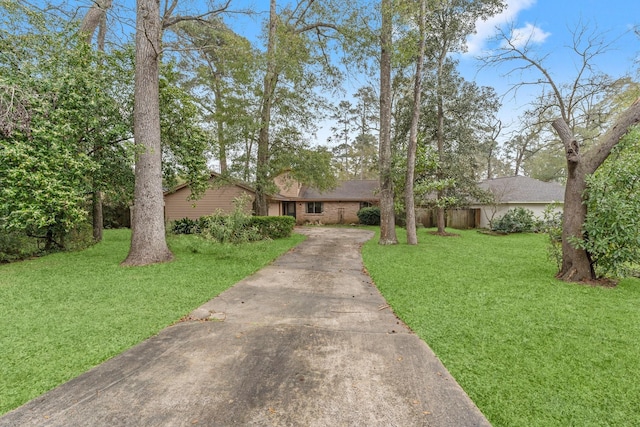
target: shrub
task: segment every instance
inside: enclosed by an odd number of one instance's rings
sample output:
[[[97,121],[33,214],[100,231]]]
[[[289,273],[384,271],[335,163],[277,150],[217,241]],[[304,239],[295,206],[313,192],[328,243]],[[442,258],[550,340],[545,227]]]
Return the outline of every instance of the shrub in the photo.
[[[530,232],[534,231],[535,225],[535,218],[532,211],[521,207],[510,209],[500,218],[492,222],[491,226],[493,231],[507,233],[515,233]]]
[[[48,246],[46,238],[34,236],[23,230],[8,230],[0,227],[0,263],[4,263],[22,260],[33,257],[45,255],[49,253],[64,251],[72,251],[85,249],[95,243],[93,237],[91,224],[85,222],[77,224],[73,229],[61,236],[55,245]]]
[[[380,207],[366,207],[361,209],[357,213],[357,215],[361,224],[366,225],[380,225]]]
[[[295,226],[295,219],[290,216],[273,216],[269,217],[265,216],[253,216],[250,221],[250,225],[256,228],[264,238],[272,239],[285,238],[290,236]]]
[[[545,233],[549,236],[548,256],[551,260],[556,262],[559,271],[562,264],[562,227],[563,213],[557,210],[555,204],[549,204],[546,208],[543,214],[543,219],[537,223],[537,231]]]
[[[230,214],[226,215],[219,211],[212,215],[200,218],[199,222],[202,236],[221,243],[242,243],[254,241],[264,240],[257,227],[251,225],[252,216],[245,211],[245,207],[249,200],[247,196],[242,196],[234,199],[234,211]]]
[[[196,234],[200,233],[201,229],[199,220],[195,220],[187,218],[183,218],[178,220],[173,221],[170,228],[172,233],[177,234]]]
[[[41,251],[37,239],[29,238],[24,232],[0,230],[0,263],[14,261],[27,258],[35,255]]]
[[[212,215],[203,217],[200,220],[201,232],[202,236],[220,243],[235,243],[233,244],[262,240],[262,236],[259,232],[257,228],[250,225],[251,216],[243,212],[236,210],[232,214],[228,215],[218,212]]]

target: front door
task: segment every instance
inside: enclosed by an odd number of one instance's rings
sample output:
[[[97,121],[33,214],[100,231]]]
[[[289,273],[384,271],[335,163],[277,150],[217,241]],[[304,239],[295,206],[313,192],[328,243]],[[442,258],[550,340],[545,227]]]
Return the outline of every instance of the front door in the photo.
[[[283,215],[287,216],[291,216],[295,218],[296,218],[296,203],[294,202],[282,202],[282,209]]]

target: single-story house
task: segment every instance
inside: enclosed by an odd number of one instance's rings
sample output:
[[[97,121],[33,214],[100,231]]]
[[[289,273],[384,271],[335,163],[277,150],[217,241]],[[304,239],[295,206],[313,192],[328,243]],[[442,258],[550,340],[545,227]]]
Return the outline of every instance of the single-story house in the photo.
[[[469,207],[480,210],[479,222],[476,226],[482,228],[488,228],[491,221],[502,216],[510,209],[520,207],[533,211],[535,216],[541,218],[548,205],[555,204],[558,209],[563,209],[565,186],[554,182],[546,182],[523,176],[511,176],[483,181],[478,185],[483,189],[493,194],[494,202],[486,204],[474,204]]]
[[[273,180],[280,192],[269,197],[269,216],[289,215],[294,217],[298,225],[309,223],[320,224],[346,224],[358,222],[357,211],[363,207],[379,204],[378,187],[378,180],[352,180],[343,182],[332,190],[321,192],[298,182],[285,173]],[[248,194],[252,202],[255,198],[255,190],[246,184],[238,182],[223,182],[222,184],[210,186],[199,200],[189,200],[191,192],[186,183],[164,194],[165,210],[165,220],[170,221],[187,217],[194,219],[220,211],[228,213],[234,210],[233,200],[244,194]],[[221,177],[217,173],[211,173],[212,182]],[[249,211],[252,206],[246,206]]]

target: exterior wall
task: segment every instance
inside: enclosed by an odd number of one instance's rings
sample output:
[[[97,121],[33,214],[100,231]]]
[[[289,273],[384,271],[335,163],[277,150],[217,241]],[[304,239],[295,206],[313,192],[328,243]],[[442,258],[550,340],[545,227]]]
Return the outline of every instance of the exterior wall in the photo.
[[[307,202],[296,202],[296,223],[300,225],[305,223],[338,224],[343,224],[360,223],[357,214],[360,208],[360,202],[323,202],[323,212],[318,214],[306,212],[307,206]]]
[[[281,210],[281,202],[270,202],[268,206],[268,216],[278,216],[282,215]]]
[[[514,203],[512,204],[502,204],[495,206],[476,206],[481,209],[480,218],[480,222],[477,227],[484,228],[489,228],[489,221],[497,219],[501,217],[510,209],[521,207],[533,211],[535,217],[542,218],[545,210],[549,204],[539,203]],[[557,211],[562,211],[562,204],[558,204],[556,210]]]
[[[302,186],[298,181],[290,177],[290,176],[287,172],[276,177],[274,180],[275,185],[277,186],[281,195],[287,197],[298,197]]]
[[[226,213],[231,213],[234,209],[233,200],[243,194],[250,194],[252,203],[255,196],[247,190],[237,186],[231,185],[228,185],[217,188],[208,188],[202,198],[194,201],[187,200],[191,193],[189,187],[184,187],[173,193],[164,195],[165,209],[165,220],[170,221],[185,218],[196,219],[206,215],[210,215],[219,210]],[[252,210],[252,204],[248,203],[245,209],[249,214]]]

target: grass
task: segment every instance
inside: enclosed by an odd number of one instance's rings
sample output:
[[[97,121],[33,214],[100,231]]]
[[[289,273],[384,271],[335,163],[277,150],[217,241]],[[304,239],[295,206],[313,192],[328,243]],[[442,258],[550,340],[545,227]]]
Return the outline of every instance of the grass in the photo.
[[[473,231],[455,231],[460,237],[440,237],[419,230],[420,245],[377,246],[377,236],[362,248],[365,264],[373,279],[398,316],[426,341],[476,404],[494,426],[628,426],[640,424],[640,279],[622,280],[616,288],[599,288],[561,282],[554,279],[555,265],[546,259],[546,240],[544,235],[520,234],[505,236],[484,235]],[[405,233],[399,230],[398,237],[403,240]]]
[[[129,230],[106,230],[103,242],[84,251],[54,254],[42,258],[0,266],[0,415],[72,378],[155,334],[243,278],[255,272],[302,240],[303,236],[296,234],[289,238],[234,246],[211,244],[192,236],[175,236],[168,241],[177,259],[170,263],[134,268],[119,267],[119,262],[125,258],[129,247]]]

